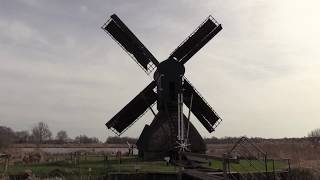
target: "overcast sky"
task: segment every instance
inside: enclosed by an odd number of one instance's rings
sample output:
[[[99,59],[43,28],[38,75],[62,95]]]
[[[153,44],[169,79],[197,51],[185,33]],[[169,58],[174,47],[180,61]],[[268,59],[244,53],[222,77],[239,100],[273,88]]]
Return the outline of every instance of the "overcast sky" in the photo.
[[[223,121],[214,133],[209,134],[201,124],[192,116],[192,121],[203,136],[242,136],[240,135],[267,137],[297,137],[306,136],[309,131],[315,128],[320,128],[320,55],[319,51],[320,43],[319,1],[267,0],[240,0],[176,1],[167,0],[157,1],[81,0],[0,0],[0,125],[8,126],[16,130],[30,129],[39,121],[45,121],[55,134],[59,130],[67,130],[72,137],[82,134],[98,137],[102,140],[113,133],[105,128],[104,124],[145,87],[152,79],[100,28],[107,20],[111,14],[116,13],[154,55],[159,61],[163,60],[210,14],[223,25],[223,30],[186,64],[186,75],[221,117]],[[150,111],[123,135],[138,137],[144,125],[153,121]]]

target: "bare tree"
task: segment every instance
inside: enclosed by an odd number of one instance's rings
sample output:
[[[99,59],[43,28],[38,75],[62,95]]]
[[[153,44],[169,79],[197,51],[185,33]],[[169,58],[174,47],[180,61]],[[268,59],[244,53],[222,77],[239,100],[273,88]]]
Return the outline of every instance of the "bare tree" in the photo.
[[[24,131],[19,131],[15,132],[15,134],[16,138],[15,143],[28,143],[28,142],[30,138],[30,133],[28,131],[22,130]]]
[[[52,134],[47,124],[43,122],[39,122],[34,128],[33,126],[32,132],[32,136],[33,136],[35,141],[41,144],[42,142],[43,144],[43,141],[49,140],[51,138]]]
[[[311,131],[308,135],[308,137],[320,137],[320,128],[316,129],[315,129]]]
[[[65,143],[68,138],[67,132],[63,130],[61,130],[57,133],[56,138],[60,143]]]
[[[13,131],[9,128],[4,126],[0,126],[0,148],[6,147],[12,143],[15,137],[15,135]]]

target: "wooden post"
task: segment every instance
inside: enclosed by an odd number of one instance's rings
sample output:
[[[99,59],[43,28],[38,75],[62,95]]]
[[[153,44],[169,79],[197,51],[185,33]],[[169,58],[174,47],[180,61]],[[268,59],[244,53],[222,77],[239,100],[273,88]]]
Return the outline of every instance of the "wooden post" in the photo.
[[[275,180],[276,179],[275,166],[275,162],[273,158],[273,179]]]
[[[289,178],[287,179],[291,180],[291,168],[290,159],[288,159],[288,176]]]
[[[5,159],[5,163],[4,172],[5,174],[8,168],[9,162],[9,157],[8,155]]]
[[[118,171],[120,174],[120,170],[121,158],[122,157],[118,156]]]
[[[103,155],[104,159],[103,163],[104,161],[104,167],[106,167],[106,155]]]
[[[228,179],[227,170],[227,160],[226,162],[227,155],[225,154],[223,154],[223,171],[224,179],[227,180]]]
[[[267,154],[265,154],[265,169],[266,179],[268,179],[268,165],[267,162],[268,164],[267,159]]]
[[[180,180],[182,180],[182,175],[183,167],[180,167],[179,165],[178,175],[177,179]]]
[[[106,172],[110,171],[109,170],[110,165],[109,167],[108,155],[105,155],[105,162]]]
[[[77,157],[75,152],[73,156],[74,156],[73,160],[74,158],[74,166],[77,167]]]

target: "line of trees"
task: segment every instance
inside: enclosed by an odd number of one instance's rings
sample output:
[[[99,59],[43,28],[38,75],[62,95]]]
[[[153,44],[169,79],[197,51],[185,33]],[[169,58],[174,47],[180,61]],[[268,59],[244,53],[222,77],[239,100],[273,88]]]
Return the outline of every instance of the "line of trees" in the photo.
[[[137,138],[125,137],[114,136],[110,136],[106,139],[105,143],[110,144],[127,144],[125,143],[135,144],[137,142]]]
[[[3,147],[5,147],[12,143],[14,140],[15,133],[11,130],[12,129],[7,127],[1,126],[0,127],[0,148]]]
[[[2,147],[6,147],[11,144],[13,143],[20,144],[28,143],[35,144],[54,144],[75,143],[100,143],[99,139],[95,137],[89,137],[85,135],[78,136],[73,139],[70,138],[65,130],[61,130],[57,132],[56,136],[54,137],[49,127],[46,123],[42,122],[38,122],[29,132],[28,130],[18,131],[13,131],[10,127],[0,126],[0,148]]]
[[[65,130],[59,130],[54,138],[52,133],[47,124],[43,122],[39,122],[29,131],[25,130],[21,131],[13,131],[10,127],[0,126],[0,148],[5,147],[13,143],[20,144],[28,143],[37,144],[60,144],[69,143],[94,144],[101,143],[98,138],[94,137],[89,137],[85,135],[81,135],[74,138],[74,139],[70,138]],[[250,138],[252,142],[258,143],[265,142],[298,142],[308,139],[320,142],[320,128],[312,130],[308,133],[308,137],[304,138],[289,138],[273,139],[269,139],[257,137]],[[224,137],[220,138],[214,137],[209,138],[204,138],[205,144],[233,144],[237,142],[241,137]],[[106,139],[105,143],[110,144],[123,144],[127,143],[134,144],[137,142],[137,138],[115,136],[111,136]]]
[[[308,137],[314,138],[315,137],[320,137],[320,128],[316,129],[315,129],[311,131],[308,135]]]

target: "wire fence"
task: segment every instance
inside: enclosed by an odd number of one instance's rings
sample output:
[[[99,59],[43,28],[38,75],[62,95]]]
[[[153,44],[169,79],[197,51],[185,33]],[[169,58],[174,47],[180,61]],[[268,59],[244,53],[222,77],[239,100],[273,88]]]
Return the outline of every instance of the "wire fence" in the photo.
[[[290,160],[286,159],[274,159],[268,158],[268,154],[255,144],[251,142],[248,138],[242,137],[228,152],[224,154],[223,166],[225,178],[232,179],[275,179],[284,179],[284,176],[289,176],[291,167],[290,166]]]

